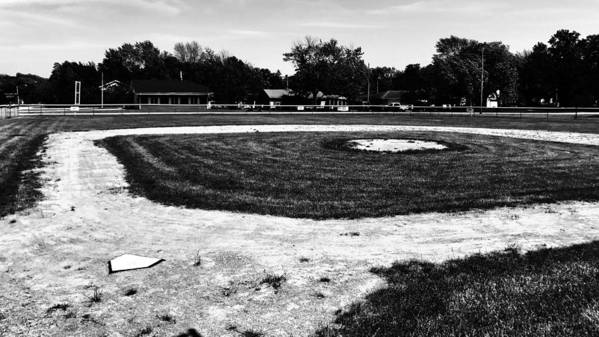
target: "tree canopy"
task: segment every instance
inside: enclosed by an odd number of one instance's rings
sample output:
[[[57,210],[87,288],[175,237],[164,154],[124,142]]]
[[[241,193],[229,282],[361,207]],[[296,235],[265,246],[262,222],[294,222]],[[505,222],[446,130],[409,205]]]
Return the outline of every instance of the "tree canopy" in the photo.
[[[361,48],[353,48],[340,45],[337,40],[322,41],[311,37],[306,37],[304,41],[298,42],[293,46],[290,52],[284,54],[284,60],[293,63],[295,70],[292,88],[300,95],[311,95],[315,100],[319,92],[342,95],[351,98],[358,97],[368,78],[368,70],[362,58],[363,53]]]
[[[284,60],[293,64],[295,72],[288,79],[279,72],[256,67],[225,51],[218,52],[195,41],[181,42],[174,45],[173,52],[162,51],[150,41],[127,43],[107,50],[100,64],[65,61],[55,63],[48,80],[38,76],[19,74],[15,76],[0,75],[0,103],[6,103],[18,85],[22,99],[29,103],[68,103],[73,101],[73,81],[82,81],[82,103],[98,103],[100,99],[99,87],[103,73],[105,82],[119,80],[123,85],[120,91],[107,96],[107,103],[130,103],[129,82],[138,79],[177,79],[181,77],[205,85],[213,91],[215,100],[222,103],[253,102],[265,88],[277,89],[289,86],[302,98],[317,97],[318,92],[345,96],[352,102],[362,102],[370,85],[371,94],[388,90],[403,90],[406,104],[480,104],[481,74],[484,78],[483,98],[498,91],[501,105],[599,106],[599,35],[581,36],[577,31],[559,30],[544,43],[539,42],[529,50],[514,55],[503,42],[484,42],[453,36],[440,39],[436,44],[436,51],[429,65],[411,64],[401,70],[385,66],[371,68],[365,64],[363,48],[342,45],[335,39],[325,40],[309,37],[296,43],[283,56]]]

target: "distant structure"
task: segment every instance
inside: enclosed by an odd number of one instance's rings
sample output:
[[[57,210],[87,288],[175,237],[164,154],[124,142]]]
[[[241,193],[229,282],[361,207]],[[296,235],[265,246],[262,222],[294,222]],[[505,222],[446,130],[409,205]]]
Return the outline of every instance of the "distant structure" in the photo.
[[[117,80],[113,80],[113,81],[108,82],[103,85],[98,86],[99,89],[103,90],[108,91],[114,90],[121,87],[122,85],[122,83],[121,82]]]
[[[295,99],[295,94],[288,89],[264,89],[261,94],[259,100],[262,102],[268,103],[271,107],[287,104],[294,104],[291,101]]]
[[[134,102],[137,104],[207,104],[213,94],[207,87],[190,81],[170,80],[134,80],[131,84],[131,88],[134,95]]]
[[[345,106],[348,104],[348,100],[345,96],[334,94],[324,94],[323,92],[319,91],[316,96],[316,101],[319,102],[320,106]],[[314,102],[314,95],[310,94],[308,97],[309,102]]]
[[[405,90],[388,90],[376,94],[371,101],[376,104],[386,105],[405,103],[405,96],[410,92]]]
[[[495,108],[499,107],[499,104],[500,92],[498,89],[497,92],[492,93],[488,95],[486,105],[487,108]]]

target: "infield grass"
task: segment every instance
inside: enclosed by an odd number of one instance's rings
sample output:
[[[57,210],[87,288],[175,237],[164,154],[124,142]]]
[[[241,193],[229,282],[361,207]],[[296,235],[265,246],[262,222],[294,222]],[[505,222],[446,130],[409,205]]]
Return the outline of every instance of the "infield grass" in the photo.
[[[180,135],[115,137],[98,142],[110,150],[125,166],[132,192],[162,203],[205,209],[223,210],[314,219],[375,217],[435,211],[458,211],[564,200],[599,200],[599,151],[597,147],[465,134],[429,132],[401,132],[397,133],[308,133],[216,135]],[[337,146],[345,140],[362,138],[403,138],[438,141],[448,144],[452,150],[417,153],[372,153],[350,150]]]
[[[599,133],[599,123],[594,119],[585,119],[573,120],[563,119],[546,121],[534,118],[529,119],[507,118],[476,118],[464,117],[376,115],[254,115],[250,116],[222,115],[160,115],[76,117],[40,117],[0,120],[0,217],[15,213],[33,205],[41,196],[36,190],[41,186],[36,173],[29,171],[40,164],[38,153],[43,147],[43,140],[50,133],[66,131],[76,131],[127,128],[215,125],[288,124],[377,124],[400,125],[423,125],[506,128]]]

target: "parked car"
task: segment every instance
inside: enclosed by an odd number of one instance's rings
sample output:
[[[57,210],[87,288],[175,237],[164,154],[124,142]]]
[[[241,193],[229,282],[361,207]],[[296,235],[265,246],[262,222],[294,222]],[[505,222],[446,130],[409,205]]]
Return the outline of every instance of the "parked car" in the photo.
[[[403,111],[410,111],[414,108],[413,107],[412,105],[405,105],[398,102],[393,102],[388,105],[391,109],[392,111],[396,110]]]

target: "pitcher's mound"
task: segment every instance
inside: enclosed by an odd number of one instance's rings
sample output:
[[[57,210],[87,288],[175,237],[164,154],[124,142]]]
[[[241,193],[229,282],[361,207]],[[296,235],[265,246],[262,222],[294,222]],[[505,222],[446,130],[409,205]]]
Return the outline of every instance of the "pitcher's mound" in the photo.
[[[379,152],[391,152],[395,153],[411,151],[438,150],[444,150],[448,148],[447,146],[437,142],[432,141],[428,141],[405,139],[356,139],[354,140],[349,140],[347,143],[348,148],[356,150]]]

